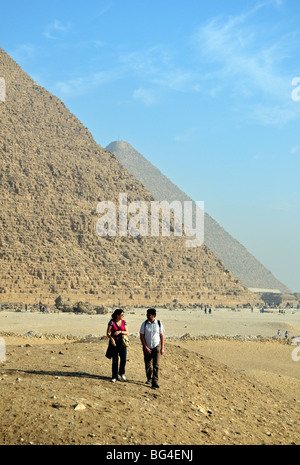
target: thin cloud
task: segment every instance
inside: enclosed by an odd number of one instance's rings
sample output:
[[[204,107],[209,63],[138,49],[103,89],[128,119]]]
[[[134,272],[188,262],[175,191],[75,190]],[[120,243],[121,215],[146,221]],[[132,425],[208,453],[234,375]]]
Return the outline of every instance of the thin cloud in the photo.
[[[166,69],[170,66],[171,58],[170,53],[165,46],[157,45],[145,50],[139,51],[133,51],[122,54],[119,59],[120,63],[129,71],[145,79],[149,80],[154,76],[158,76],[162,69]]]
[[[171,70],[162,70],[159,75],[152,78],[151,81],[152,83],[163,87],[172,90],[180,92],[198,92],[200,88],[198,80],[198,73],[192,70],[185,70],[175,67]]]
[[[22,62],[27,59],[32,58],[35,56],[36,48],[34,45],[30,44],[20,44],[16,49],[9,52],[10,55],[18,62]]]
[[[134,76],[141,84],[142,88],[152,88],[153,92],[158,89],[168,90],[178,92],[198,92],[200,88],[199,77],[198,71],[191,68],[178,66],[178,54],[170,48],[164,45],[156,45],[145,50],[139,51],[133,51],[123,54],[119,59],[125,74]]]
[[[208,78],[231,79],[234,86],[236,82],[239,89],[246,84],[250,94],[254,91],[260,90],[264,92],[278,95],[278,89],[282,88],[283,80],[281,76],[276,75],[273,65],[275,61],[276,51],[273,46],[269,48],[256,47],[253,36],[255,32],[242,23],[247,18],[243,16],[228,20],[228,21],[222,24],[221,20],[213,20],[207,25],[199,30],[196,37],[201,51],[203,55],[212,65],[216,64],[216,71],[207,75]]]
[[[190,127],[181,133],[174,136],[174,140],[175,142],[184,143],[189,142],[192,138],[197,137],[198,137],[200,132],[199,128],[195,127]]]
[[[248,105],[246,108],[251,119],[256,120],[263,124],[273,125],[284,124],[299,115],[298,109],[291,105],[290,92],[290,80],[283,68],[283,62],[291,51],[291,43],[289,39],[295,36],[294,32],[274,38],[274,33],[258,28],[254,19],[259,10],[267,5],[267,3],[260,3],[247,12],[226,19],[219,17],[213,19],[197,30],[194,38],[200,61],[210,69],[201,76],[202,80],[210,83],[210,93],[215,96],[225,93],[236,101]],[[259,101],[260,105],[256,105],[255,101]]]
[[[297,117],[299,117],[299,113],[298,108],[292,106],[292,104],[288,104],[274,105],[269,105],[257,104],[248,110],[251,111],[251,117],[254,121],[258,121],[262,124],[268,126],[283,126]]]
[[[156,95],[154,91],[150,89],[138,88],[133,93],[133,98],[136,100],[140,101],[146,106],[153,106],[157,104],[158,100]]]
[[[295,154],[299,153],[299,146],[297,145],[295,146],[293,146],[290,151],[291,154]]]
[[[62,22],[56,19],[51,23],[46,26],[43,35],[48,39],[56,40],[57,39],[61,36],[61,34],[66,32],[70,27],[70,23],[63,24]]]
[[[80,76],[70,79],[56,82],[54,87],[58,94],[67,97],[74,97],[84,95],[92,91],[96,88],[108,83],[118,80],[119,76],[117,72],[106,72],[103,71],[95,73]]]

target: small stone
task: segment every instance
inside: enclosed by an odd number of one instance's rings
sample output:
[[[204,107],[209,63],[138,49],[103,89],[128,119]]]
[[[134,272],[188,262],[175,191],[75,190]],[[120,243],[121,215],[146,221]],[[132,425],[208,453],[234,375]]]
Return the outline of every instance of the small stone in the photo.
[[[85,405],[81,403],[79,403],[74,406],[74,410],[82,410],[86,409]]]
[[[207,429],[203,429],[200,431],[204,434],[205,434],[209,435],[209,431]]]

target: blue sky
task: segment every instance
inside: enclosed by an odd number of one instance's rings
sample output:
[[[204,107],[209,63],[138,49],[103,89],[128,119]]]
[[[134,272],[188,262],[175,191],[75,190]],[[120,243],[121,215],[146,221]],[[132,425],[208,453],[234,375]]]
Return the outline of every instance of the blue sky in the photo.
[[[35,81],[63,100],[66,105],[89,129],[98,143],[104,147],[114,140],[126,140],[148,159],[193,199],[205,202],[205,210],[294,292],[300,291],[300,189],[299,185],[300,161],[300,102],[297,98],[297,86],[291,81],[300,74],[300,4],[298,0],[235,1],[231,0],[85,0],[44,0],[0,0],[1,15],[0,46],[16,60]]]

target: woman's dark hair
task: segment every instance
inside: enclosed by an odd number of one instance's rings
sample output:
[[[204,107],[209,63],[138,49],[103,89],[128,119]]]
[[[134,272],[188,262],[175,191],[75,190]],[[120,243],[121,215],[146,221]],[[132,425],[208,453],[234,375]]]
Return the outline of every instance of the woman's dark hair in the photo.
[[[117,316],[123,313],[123,310],[119,309],[118,309],[114,310],[114,311],[112,315],[112,319],[115,320]]]

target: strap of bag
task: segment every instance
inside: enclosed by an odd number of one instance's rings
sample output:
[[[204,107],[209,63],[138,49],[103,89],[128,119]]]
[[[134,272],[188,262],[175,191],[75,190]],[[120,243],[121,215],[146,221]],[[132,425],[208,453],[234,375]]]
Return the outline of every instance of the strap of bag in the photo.
[[[159,328],[161,328],[161,324],[160,320],[155,320],[158,322]],[[145,320],[145,324],[144,329],[146,328],[146,324],[150,322],[147,320]]]
[[[125,324],[123,329],[122,330],[123,325],[123,321],[124,321],[123,319],[120,327],[119,327],[114,320],[111,320],[113,324],[114,332],[117,331],[124,331],[125,329]],[[114,328],[116,327],[117,329]]]

